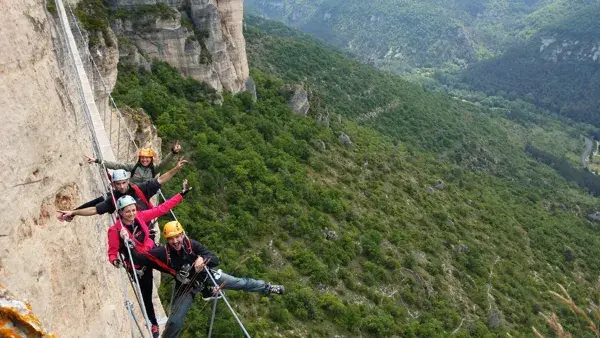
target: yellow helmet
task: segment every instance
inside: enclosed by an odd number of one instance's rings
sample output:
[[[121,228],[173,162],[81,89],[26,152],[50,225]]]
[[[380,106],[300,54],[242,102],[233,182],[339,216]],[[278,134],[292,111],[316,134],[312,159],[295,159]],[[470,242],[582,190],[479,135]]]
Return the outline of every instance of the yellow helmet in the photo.
[[[138,153],[138,157],[154,157],[155,153],[151,148],[141,148]]]
[[[163,234],[166,240],[167,239],[176,236],[183,233],[184,232],[183,228],[179,222],[177,221],[172,221],[165,224],[163,230]]]

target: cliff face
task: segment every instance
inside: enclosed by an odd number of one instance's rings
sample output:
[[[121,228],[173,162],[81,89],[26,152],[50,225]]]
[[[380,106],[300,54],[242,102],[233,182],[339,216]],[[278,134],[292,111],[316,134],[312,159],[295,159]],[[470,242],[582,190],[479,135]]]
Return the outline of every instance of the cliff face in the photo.
[[[84,122],[77,94],[69,84],[63,62],[66,58],[64,49],[58,41],[59,33],[52,18],[48,17],[42,2],[34,0],[0,1],[0,103],[3,108],[4,121],[0,126],[0,159],[3,169],[0,175],[0,189],[2,193],[0,213],[3,224],[0,234],[0,281],[18,300],[28,300],[44,326],[59,336],[123,337],[129,334],[128,316],[124,310],[121,282],[115,269],[107,263],[105,223],[100,223],[97,217],[80,218],[71,223],[60,223],[55,218],[57,209],[72,208],[99,195],[98,183],[99,174],[96,168],[83,164],[84,155],[91,152],[90,134]]]
[[[540,39],[540,45],[539,49],[540,57],[545,60],[555,62],[585,62],[600,63],[600,39],[590,38],[565,37],[558,34],[545,34]]]
[[[142,14],[138,11],[141,5],[153,4],[157,1],[130,0],[118,2],[117,6],[126,14],[115,20],[112,27],[116,34],[128,38],[120,46],[122,60],[145,65],[154,58],[165,61],[177,68],[183,73],[207,84],[217,90],[225,90],[236,93],[245,89],[245,82],[248,78],[248,66],[242,29],[243,19],[243,4],[241,0],[190,0],[186,2],[175,2],[172,6],[180,6],[178,10],[172,9],[172,13],[166,12],[161,15],[151,14]]]

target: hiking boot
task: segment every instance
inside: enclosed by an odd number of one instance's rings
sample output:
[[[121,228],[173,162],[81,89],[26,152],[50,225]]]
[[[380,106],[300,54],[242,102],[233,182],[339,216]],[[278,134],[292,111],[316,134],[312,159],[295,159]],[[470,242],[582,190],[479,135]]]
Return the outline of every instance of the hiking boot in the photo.
[[[159,326],[155,325],[152,325],[151,327],[152,337],[155,338],[159,338]]]
[[[268,283],[266,289],[267,295],[274,294],[283,295],[285,291],[285,289],[283,285],[274,285],[270,283]]]
[[[217,299],[222,298],[221,293],[214,294],[213,292],[213,288],[211,287],[204,287],[201,292],[202,294],[202,299],[205,301],[209,301]]]

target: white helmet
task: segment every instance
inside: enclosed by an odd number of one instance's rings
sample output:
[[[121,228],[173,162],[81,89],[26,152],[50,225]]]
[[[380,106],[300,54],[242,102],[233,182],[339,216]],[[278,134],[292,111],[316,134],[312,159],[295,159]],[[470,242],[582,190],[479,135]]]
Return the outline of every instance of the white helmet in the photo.
[[[122,181],[128,179],[129,179],[129,173],[126,171],[122,169],[112,170],[112,180],[113,182]]]
[[[136,204],[136,203],[135,199],[131,196],[127,195],[123,195],[125,196],[120,197],[117,202],[117,209],[120,210],[125,207],[129,205]]]

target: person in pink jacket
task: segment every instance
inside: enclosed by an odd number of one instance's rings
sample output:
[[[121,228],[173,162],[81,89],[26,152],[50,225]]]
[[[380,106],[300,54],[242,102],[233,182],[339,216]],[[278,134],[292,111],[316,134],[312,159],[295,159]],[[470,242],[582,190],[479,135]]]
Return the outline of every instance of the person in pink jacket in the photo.
[[[184,180],[182,192],[175,195],[163,203],[151,209],[138,212],[135,199],[129,195],[125,195],[119,198],[117,202],[117,208],[119,217],[115,223],[108,230],[108,256],[109,262],[118,268],[124,264],[118,256],[121,254],[130,273],[137,273],[139,277],[139,282],[142,296],[148,317],[152,325],[152,329],[153,337],[159,337],[159,328],[153,306],[152,301],[152,294],[153,278],[152,269],[136,265],[132,269],[128,252],[123,238],[131,240],[138,251],[145,252],[151,249],[155,246],[155,242],[150,238],[150,232],[147,224],[154,219],[163,216],[178,204],[182,202],[183,196],[192,188],[187,188],[187,180]]]

